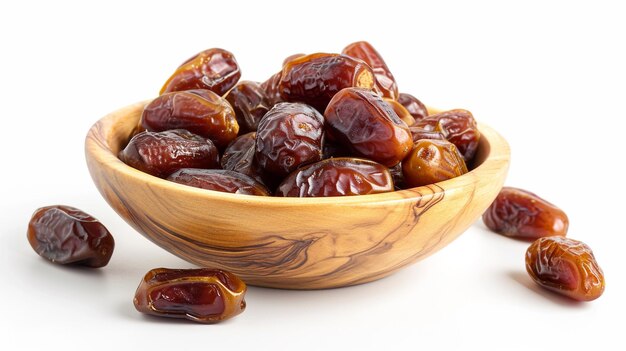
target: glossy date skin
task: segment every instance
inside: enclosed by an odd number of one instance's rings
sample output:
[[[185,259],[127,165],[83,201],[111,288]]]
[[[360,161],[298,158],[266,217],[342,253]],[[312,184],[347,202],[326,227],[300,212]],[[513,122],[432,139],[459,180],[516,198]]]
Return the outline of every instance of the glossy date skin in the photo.
[[[244,298],[247,288],[244,282],[233,274],[223,270],[206,268],[194,269],[176,269],[158,268],[150,271],[145,275],[137,289],[133,302],[136,309],[140,312],[161,317],[182,318],[201,323],[214,323],[231,318],[243,312],[246,306]]]
[[[152,132],[144,131],[132,137],[128,144],[118,155],[119,159],[128,165],[139,170],[157,177],[165,178],[170,174],[181,168],[219,168],[219,151],[212,141],[191,133],[186,130],[179,129],[160,132]]]
[[[339,143],[350,149],[356,155],[364,157],[387,166],[392,167],[401,161],[408,153],[413,145],[412,138],[408,127],[397,115],[389,105],[377,94],[369,90],[357,88],[345,88],[335,95],[329,104],[324,115],[326,120],[328,133]]]
[[[264,171],[281,178],[289,174],[301,165],[316,162],[322,159],[324,123],[324,118],[318,111],[307,105],[299,103],[280,103],[275,105],[263,118],[259,124],[256,139],[256,149],[255,158],[258,164]]]
[[[145,130],[157,132],[174,129],[185,129],[193,133],[210,139],[219,147],[224,147],[238,135],[239,127],[235,112],[227,101],[209,90],[203,89],[175,92],[164,94],[156,98],[145,107],[141,119],[141,125]]]
[[[394,77],[382,57],[371,44],[365,41],[360,41],[358,42],[354,42],[343,49],[342,54],[362,60],[371,67],[372,70],[376,79],[376,85],[382,96],[394,100],[398,99],[398,87]]]
[[[275,194],[276,196],[291,197],[319,197],[360,195],[373,194],[394,191],[394,184],[390,173],[387,168],[373,161],[354,158],[332,158],[302,167],[291,174],[280,184]]]
[[[383,98],[383,99],[394,111],[398,116],[406,125],[410,127],[411,126],[415,123],[415,119],[408,111],[405,107],[398,102],[392,99],[387,98]]]
[[[274,104],[270,104],[270,100],[267,96],[265,90],[261,87],[259,83],[250,81],[242,81],[237,84],[225,97],[234,110],[239,128],[240,134],[256,131],[259,123],[261,119],[271,108]]]
[[[569,222],[568,218],[564,211],[547,201],[528,191],[516,188],[508,187],[504,187],[482,217],[485,224],[490,230],[503,235],[515,238],[529,240],[534,240],[538,238],[550,236],[566,236],[568,228]]]
[[[424,104],[420,100],[416,98],[412,95],[405,93],[400,93],[397,100],[401,105],[405,107],[408,112],[413,116],[416,121],[418,121],[428,116],[428,111]]]
[[[162,94],[175,91],[179,91],[195,89],[207,89],[212,91],[218,95],[222,96],[235,85],[241,76],[241,72],[238,64],[233,54],[228,51],[218,48],[213,48],[201,52],[184,62],[166,82],[160,92]]]
[[[225,150],[220,160],[220,163],[223,169],[237,172],[248,176],[265,185],[267,179],[255,159],[255,153],[256,149],[255,145],[256,141],[256,132],[251,132],[246,134],[241,135],[231,142]]]
[[[407,157],[402,163],[404,179],[406,186],[411,187],[415,187],[432,184],[438,182],[453,178],[468,172],[466,165],[454,144],[444,140],[434,140],[424,139],[419,141],[415,144],[413,149]]]
[[[414,126],[422,128],[431,131],[437,131],[443,134],[446,139],[456,145],[456,146],[466,162],[469,163],[473,159],[477,149],[480,137],[480,133],[473,115],[469,111],[461,109],[455,109],[426,117],[417,121]]]
[[[185,168],[177,171],[168,176],[167,180],[181,184],[204,189],[230,193],[261,196],[269,196],[269,193],[265,186],[248,176],[234,171],[217,169],[203,169]]]
[[[430,131],[423,128],[414,126],[410,126],[409,129],[411,133],[414,144],[415,143],[422,139],[439,140],[446,140],[442,133],[441,133],[437,131]]]
[[[50,261],[59,264],[70,264],[98,268],[106,266],[112,255],[115,245],[113,237],[105,227],[96,219],[83,211],[69,206],[57,205],[40,208],[35,211],[29,223],[27,235],[28,240],[35,252]]]
[[[283,98],[280,94],[279,86],[282,75],[282,70],[273,75],[267,80],[259,85],[263,89],[271,107],[280,102],[283,102]]]
[[[322,113],[334,95],[344,88],[351,87],[358,87],[370,90],[374,88],[375,82],[374,74],[369,66],[362,61],[346,55],[319,53],[299,57],[286,63],[283,67],[278,88],[283,101],[301,102],[311,105]]]
[[[525,259],[527,272],[535,282],[544,288],[578,301],[589,301],[594,300],[601,296],[605,287],[605,281],[603,271],[599,266],[591,249],[585,244],[579,241],[559,236],[539,238],[527,249]]]

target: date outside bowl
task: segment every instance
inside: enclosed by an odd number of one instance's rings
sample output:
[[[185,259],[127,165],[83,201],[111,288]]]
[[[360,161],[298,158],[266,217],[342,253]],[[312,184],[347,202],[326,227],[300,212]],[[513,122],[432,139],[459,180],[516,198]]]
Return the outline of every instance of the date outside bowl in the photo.
[[[94,183],[109,205],[137,231],[164,249],[199,266],[225,269],[238,275],[249,285],[294,289],[317,289],[347,286],[369,282],[386,276],[403,267],[427,257],[449,244],[471,225],[488,207],[501,189],[508,170],[510,154],[508,143],[496,132],[484,124],[479,124],[481,138],[473,169],[468,173],[453,179],[426,186],[382,194],[323,198],[293,198],[253,196],[218,192],[181,185],[149,175],[124,164],[116,156],[138,124],[145,101],[119,109],[102,118],[89,130],[85,143],[87,164]]]

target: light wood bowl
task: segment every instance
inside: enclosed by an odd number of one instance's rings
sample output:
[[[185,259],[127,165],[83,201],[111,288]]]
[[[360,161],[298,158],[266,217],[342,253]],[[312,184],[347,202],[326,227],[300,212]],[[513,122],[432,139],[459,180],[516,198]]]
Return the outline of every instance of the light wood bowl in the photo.
[[[95,185],[112,208],[140,233],[164,249],[186,260],[201,266],[225,269],[237,274],[248,284],[269,287],[297,289],[317,289],[355,285],[382,278],[407,265],[427,257],[453,241],[483,213],[500,191],[508,170],[510,152],[507,142],[490,127],[478,125],[482,134],[474,169],[465,175],[446,181],[422,187],[382,194],[345,197],[305,198],[262,197],[218,192],[186,186],[164,180],[139,171],[124,164],[116,156],[136,127],[145,103],[141,102],[118,110],[99,120],[88,132],[85,145],[87,163]]]

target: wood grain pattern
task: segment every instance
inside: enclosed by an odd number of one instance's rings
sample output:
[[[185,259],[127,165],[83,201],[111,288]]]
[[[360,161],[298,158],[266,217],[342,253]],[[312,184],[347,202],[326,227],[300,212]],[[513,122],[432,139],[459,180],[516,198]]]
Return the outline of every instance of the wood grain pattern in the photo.
[[[123,108],[104,117],[91,128],[86,138],[85,149],[88,167],[95,184],[106,201],[136,230],[164,249],[200,266],[225,269],[237,274],[248,284],[271,287],[297,289],[331,288],[364,283],[384,277],[409,264],[424,258],[441,249],[457,237],[484,212],[502,187],[509,165],[509,147],[505,140],[489,127],[479,124],[482,136],[474,170],[460,177],[428,186],[389,193],[359,196],[326,198],[285,198],[261,197],[217,192],[189,187],[159,179],[125,165],[116,156],[134,130],[145,102]]]

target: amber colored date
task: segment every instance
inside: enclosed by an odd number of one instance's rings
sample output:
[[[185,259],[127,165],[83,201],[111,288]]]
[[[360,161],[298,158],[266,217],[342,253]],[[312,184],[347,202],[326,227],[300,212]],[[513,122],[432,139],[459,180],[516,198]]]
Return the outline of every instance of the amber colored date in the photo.
[[[268,190],[261,184],[249,176],[236,172],[228,170],[214,169],[203,169],[185,168],[177,171],[168,176],[167,180],[181,184],[204,189],[230,193],[261,196],[269,196]]]
[[[525,258],[527,272],[535,282],[544,288],[579,301],[589,301],[594,300],[601,296],[605,287],[604,275],[596,260],[592,251],[587,245],[579,241],[559,236],[538,238],[527,250]]]
[[[269,110],[273,104],[270,104],[270,99],[267,97],[266,92],[257,82],[247,81],[241,81],[224,97],[233,107],[239,127],[240,134],[257,130],[258,124],[261,119]]]
[[[182,168],[219,168],[219,153],[216,146],[210,140],[191,133],[186,130],[179,129],[160,132],[142,132],[132,137],[128,144],[118,155],[120,160],[132,167],[154,176],[164,178],[175,171]]]
[[[453,178],[468,172],[466,165],[454,144],[444,140],[434,140],[424,139],[419,141],[415,144],[413,149],[402,163],[404,179],[407,186],[412,187],[416,187],[431,184]]]
[[[405,93],[400,93],[398,97],[397,101],[406,108],[409,113],[413,116],[416,121],[418,121],[428,116],[428,111],[424,104],[420,100],[409,94]]]
[[[244,311],[246,304],[244,298],[247,288],[244,282],[232,273],[223,270],[203,268],[197,269],[178,269],[156,268],[148,272],[140,282],[133,301],[136,309],[140,312],[161,317],[182,318],[201,323],[214,323],[234,317]]]
[[[455,144],[465,161],[468,163],[473,159],[477,149],[480,137],[480,133],[475,120],[469,111],[461,109],[456,109],[429,116],[417,121],[414,126],[422,128],[431,131],[437,131],[442,133],[447,140]]]
[[[359,87],[373,90],[375,83],[374,74],[369,66],[362,61],[345,55],[321,53],[317,53],[299,57],[287,62],[283,67],[279,84],[279,91],[283,101],[303,102],[312,106],[322,113],[333,96],[343,88],[352,87]]]
[[[35,211],[29,223],[27,237],[29,242],[37,254],[55,263],[80,265],[96,268],[106,266],[112,255],[115,246],[113,237],[105,227],[96,219],[83,211],[69,206],[56,205],[40,208]]]
[[[398,99],[398,87],[394,77],[382,57],[371,44],[365,41],[361,41],[357,42],[354,42],[343,49],[342,53],[351,57],[363,60],[367,64],[370,66],[376,79],[376,85],[384,97],[394,100]]]
[[[568,228],[569,222],[567,215],[560,209],[554,205],[532,193],[521,189],[509,187],[504,187],[482,217],[485,224],[492,231],[511,237],[530,240],[548,236],[566,236]]]
[[[289,175],[279,186],[275,194],[276,196],[295,197],[315,197],[361,195],[394,191],[394,185],[389,169],[373,161],[354,158],[330,158],[313,164],[302,167]]]
[[[396,165],[408,154],[413,144],[411,135],[407,126],[397,115],[393,110],[380,96],[369,90],[357,88],[345,88],[335,95],[329,104],[324,114],[327,124],[327,130],[337,142],[352,150],[356,155],[365,157],[389,167]]]
[[[207,89],[212,91],[221,97],[236,84],[241,75],[239,66],[233,54],[225,50],[217,48],[213,48],[201,52],[184,62],[166,82],[160,92],[160,94],[177,91],[196,89]]]
[[[390,106],[398,116],[407,126],[411,126],[415,123],[415,119],[408,111],[405,107],[398,102],[392,99],[387,98],[383,98],[385,102],[390,105]]]
[[[410,126],[409,129],[411,133],[414,144],[415,143],[422,139],[439,140],[446,140],[443,134],[437,131],[430,131],[423,128],[414,126]]]
[[[144,108],[141,119],[141,124],[147,131],[162,131],[174,129],[185,129],[193,133],[210,139],[219,147],[224,147],[238,135],[239,127],[235,113],[227,101],[209,90],[203,89],[168,93],[157,97]]]
[[[280,103],[275,105],[263,118],[259,124],[256,139],[256,151],[255,158],[261,168],[265,171],[279,177],[284,177],[302,165],[315,162],[322,159],[324,120],[323,116],[310,106],[300,103]]]

